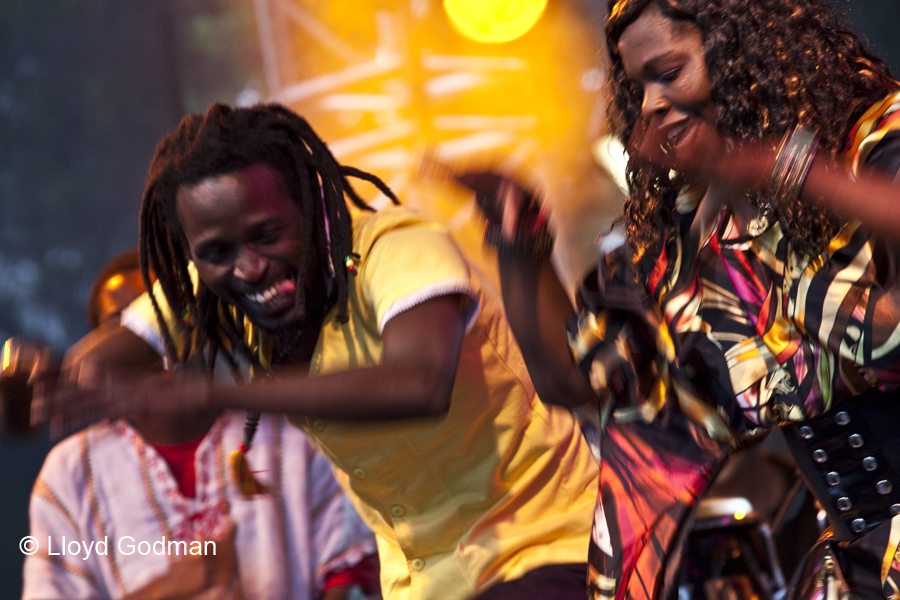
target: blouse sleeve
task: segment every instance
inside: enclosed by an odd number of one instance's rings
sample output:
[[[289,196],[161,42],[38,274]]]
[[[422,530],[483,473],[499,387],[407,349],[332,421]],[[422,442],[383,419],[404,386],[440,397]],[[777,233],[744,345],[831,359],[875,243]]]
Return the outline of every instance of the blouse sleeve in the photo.
[[[900,131],[892,131],[885,135],[881,142],[872,150],[866,162],[866,167],[874,169],[891,176],[896,184],[900,185]]]
[[[620,247],[601,257],[597,268],[587,275],[578,292],[577,301],[580,310],[567,326],[569,346],[574,359],[597,392],[602,395],[611,390],[617,411],[641,410],[649,421],[663,400],[653,392],[660,388],[659,374],[669,372],[663,365],[671,352],[666,343],[667,335],[657,335],[665,331],[657,305],[634,279],[624,248]]]
[[[92,545],[92,549],[98,548],[97,541],[84,518],[89,512],[84,505],[85,494],[85,480],[81,467],[79,441],[81,433],[60,443],[49,454],[34,487],[30,502],[30,533],[36,551],[26,557],[23,572],[24,579],[23,600],[68,600],[109,598],[113,594],[107,589],[94,552],[88,557],[82,552],[73,556],[60,549],[63,540]]]
[[[884,390],[896,388],[900,383],[900,255],[896,244],[873,237],[858,222],[852,221],[840,232],[818,258],[810,262],[795,283],[793,301],[805,329],[815,335],[821,345],[830,349],[836,359],[832,369],[832,378],[835,389],[865,389],[873,385]],[[890,175],[900,184],[900,92],[874,106],[861,120],[846,156],[852,178],[862,170],[876,170]]]

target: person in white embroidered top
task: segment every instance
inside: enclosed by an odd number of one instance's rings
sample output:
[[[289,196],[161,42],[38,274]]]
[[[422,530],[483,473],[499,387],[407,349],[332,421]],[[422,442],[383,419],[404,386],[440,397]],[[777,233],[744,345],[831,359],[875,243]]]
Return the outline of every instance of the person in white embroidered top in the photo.
[[[123,419],[96,424],[58,444],[49,455],[35,485],[31,501],[31,534],[38,550],[24,561],[24,600],[109,598],[210,600],[214,598],[350,600],[371,592],[379,598],[374,538],[338,487],[327,460],[311,448],[301,430],[289,425],[281,415],[262,415],[254,440],[252,454],[256,477],[271,493],[245,498],[227,467],[227,456],[244,438],[244,412],[205,413],[158,416],[130,422]],[[89,320],[94,326],[117,319],[121,309],[144,291],[136,251],[118,256],[99,275],[89,303]]]

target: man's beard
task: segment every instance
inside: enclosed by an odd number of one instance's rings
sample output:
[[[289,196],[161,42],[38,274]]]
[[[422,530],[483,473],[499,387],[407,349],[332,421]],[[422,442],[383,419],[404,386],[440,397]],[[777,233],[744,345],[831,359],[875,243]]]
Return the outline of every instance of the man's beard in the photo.
[[[273,365],[294,362],[305,362],[309,360],[319,336],[324,316],[332,306],[328,304],[316,307],[311,313],[309,303],[303,310],[292,322],[273,327],[257,326],[271,342],[277,353],[273,357]]]
[[[301,317],[290,323],[274,328],[259,327],[270,339],[276,348],[287,348],[299,342],[302,335],[302,324],[306,317]]]
[[[291,321],[274,327],[253,323],[270,341],[276,352],[272,365],[298,361],[308,361],[318,339],[325,315],[332,309],[336,301],[336,291],[331,273],[325,272],[322,276],[322,280],[307,284],[303,290],[305,305]],[[295,279],[297,295],[300,291],[300,282]],[[295,296],[295,306],[299,296]]]

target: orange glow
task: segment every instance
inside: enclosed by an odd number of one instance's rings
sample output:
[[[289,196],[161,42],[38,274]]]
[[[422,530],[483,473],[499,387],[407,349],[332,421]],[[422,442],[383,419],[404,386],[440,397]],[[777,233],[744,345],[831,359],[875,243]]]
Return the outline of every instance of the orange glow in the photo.
[[[121,274],[115,274],[107,281],[106,286],[109,290],[114,290],[122,286],[125,282],[125,277]]]
[[[283,103],[307,118],[339,162],[380,176],[405,204],[445,224],[466,252],[491,278],[496,270],[496,257],[483,247],[484,224],[474,206],[473,194],[447,181],[446,171],[502,170],[543,191],[551,208],[557,238],[556,253],[566,289],[575,289],[587,269],[596,263],[598,233],[608,231],[611,219],[621,212],[621,195],[592,159],[589,145],[602,127],[605,108],[601,46],[592,29],[593,15],[573,2],[548,2],[527,35],[503,44],[479,42],[457,33],[441,2],[426,0],[399,2],[393,0],[254,0],[267,73],[267,100]],[[379,208],[389,201],[372,186],[356,185],[358,194]],[[500,0],[482,0],[483,5],[497,4]],[[427,163],[421,159],[427,153],[434,160]]]
[[[464,36],[483,43],[503,43],[519,38],[531,29],[539,19],[547,5],[547,0],[444,0],[444,7],[455,29]]]

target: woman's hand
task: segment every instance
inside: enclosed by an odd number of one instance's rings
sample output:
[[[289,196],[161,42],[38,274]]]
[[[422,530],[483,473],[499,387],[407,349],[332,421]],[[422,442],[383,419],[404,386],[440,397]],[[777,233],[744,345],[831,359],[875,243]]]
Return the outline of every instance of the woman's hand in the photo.
[[[524,260],[514,252],[500,252],[500,246],[514,247],[517,242],[536,238],[542,233],[546,235],[547,217],[536,195],[511,179],[494,173],[470,173],[459,177],[460,182],[476,191],[476,199],[487,221],[486,241],[497,244],[502,294],[509,322],[537,391],[544,402],[572,407],[595,401],[596,397],[586,378],[572,361],[565,332],[566,321],[572,314],[573,308],[549,260],[549,252],[540,255],[540,260]]]
[[[729,147],[728,139],[707,122],[698,118],[687,118],[686,130],[676,129],[664,123],[664,116],[655,113],[649,120],[641,120],[637,123],[633,132],[629,149],[637,160],[684,173],[690,176],[701,176],[728,153]],[[686,132],[690,134],[684,139],[680,139]]]
[[[537,195],[512,179],[494,172],[470,172],[456,177],[457,180],[475,192],[477,203],[488,224],[489,230],[495,230],[495,235],[499,235],[499,239],[505,242],[513,242],[517,235],[532,236],[542,227],[546,226],[546,216]]]
[[[671,136],[671,128],[663,125],[661,116],[655,114],[648,122],[642,121],[635,127],[629,148],[637,160],[683,173],[693,182],[704,185],[716,184],[743,190],[761,190],[766,188],[774,168],[779,142],[774,140],[750,141],[731,137],[712,126],[706,121],[698,119],[688,126],[694,130],[682,140],[681,135]]]

